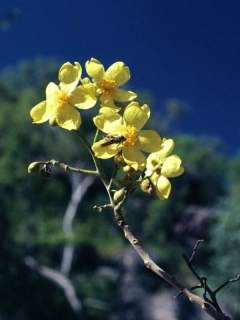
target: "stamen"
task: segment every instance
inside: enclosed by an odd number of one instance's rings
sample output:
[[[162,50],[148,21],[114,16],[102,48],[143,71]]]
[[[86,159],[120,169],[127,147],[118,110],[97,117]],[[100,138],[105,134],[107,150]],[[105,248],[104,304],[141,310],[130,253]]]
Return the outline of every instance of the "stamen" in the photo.
[[[68,104],[69,102],[69,96],[66,92],[60,91],[57,94],[57,99],[59,106],[63,106],[64,104]]]
[[[133,126],[129,126],[123,129],[123,136],[127,139],[122,143],[127,147],[132,147],[136,145],[138,136],[138,130]]]
[[[109,98],[113,97],[115,93],[116,87],[117,86],[115,80],[109,79],[103,79],[100,85],[101,89],[101,93],[105,98]]]

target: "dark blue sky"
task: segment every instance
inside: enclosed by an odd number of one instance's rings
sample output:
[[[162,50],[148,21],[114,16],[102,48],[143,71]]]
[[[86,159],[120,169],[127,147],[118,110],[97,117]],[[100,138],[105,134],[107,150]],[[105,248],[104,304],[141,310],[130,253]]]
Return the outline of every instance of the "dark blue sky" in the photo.
[[[240,132],[239,125],[240,105],[240,2],[236,0],[229,1],[219,0],[186,1],[182,0],[104,0],[92,0],[88,1],[74,0],[11,0],[0,0],[0,13],[4,14],[9,8],[18,7],[22,12],[22,18],[6,32],[1,32],[0,70],[9,65],[15,65],[20,61],[40,57],[56,57],[62,60],[78,60],[83,61],[93,56],[98,58],[107,64],[120,59],[126,62],[130,67],[132,75],[131,86],[139,90],[149,91],[155,99],[155,109],[160,112],[165,99],[176,98],[183,100],[188,106],[188,112],[179,123],[180,129],[185,132],[201,134],[209,134],[222,137],[230,149],[239,150]]]

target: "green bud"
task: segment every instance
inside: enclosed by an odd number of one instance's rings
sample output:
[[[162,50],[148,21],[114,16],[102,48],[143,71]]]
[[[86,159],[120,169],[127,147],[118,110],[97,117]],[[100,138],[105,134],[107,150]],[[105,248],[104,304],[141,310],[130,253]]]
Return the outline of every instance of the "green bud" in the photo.
[[[123,167],[123,171],[128,174],[134,170],[128,165],[126,165]]]
[[[37,162],[33,162],[31,163],[30,163],[27,170],[29,174],[33,173],[38,172],[41,166],[41,163]]]
[[[142,180],[140,184],[140,187],[142,191],[146,193],[151,194],[153,193],[153,187],[151,182],[150,179],[146,178]]]
[[[114,193],[113,197],[115,205],[116,204],[117,204],[123,200],[126,194],[126,189],[124,188],[122,188],[118,190]]]

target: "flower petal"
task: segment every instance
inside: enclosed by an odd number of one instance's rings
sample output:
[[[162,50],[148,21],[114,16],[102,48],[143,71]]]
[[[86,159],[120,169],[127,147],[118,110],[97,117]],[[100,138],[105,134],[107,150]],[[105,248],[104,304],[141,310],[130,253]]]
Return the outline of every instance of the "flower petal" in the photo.
[[[30,114],[33,121],[33,123],[43,123],[49,120],[49,115],[46,111],[46,102],[45,100],[39,103],[31,109]]]
[[[115,95],[115,97],[114,97],[116,101],[123,102],[129,102],[133,100],[137,97],[137,94],[131,91],[121,90],[123,89],[117,89]]]
[[[107,95],[101,94],[99,97],[99,98],[101,105],[109,106],[110,107],[114,105],[114,102],[113,97],[111,97]]]
[[[111,110],[111,108],[103,108],[105,109],[101,111],[105,113],[103,113],[96,116],[93,119],[95,126],[103,132],[112,135],[117,134],[121,132],[122,124],[122,118],[115,110]]]
[[[74,62],[74,65],[69,62],[65,62],[61,67],[59,71],[59,81],[65,83],[65,84],[69,84],[79,80],[81,76],[82,70],[81,66],[79,62]]]
[[[87,74],[92,78],[97,81],[98,81],[103,78],[104,72],[104,67],[100,61],[94,58],[89,59],[91,60],[86,61],[85,66]]]
[[[115,80],[117,85],[120,86],[126,83],[130,78],[130,73],[129,69],[123,62],[119,61],[111,65],[106,71],[104,77],[108,78],[109,79]]]
[[[150,116],[150,109],[148,105],[146,104],[140,107],[139,103],[137,102],[131,102],[126,108],[123,115],[125,121],[127,125],[130,125],[136,127],[139,131],[143,127],[149,118]]]
[[[182,166],[181,167],[182,161],[177,155],[173,155],[168,157],[167,157],[162,166],[161,173],[163,175],[166,177],[176,177],[182,174],[184,170]]]
[[[65,62],[60,68],[58,77],[60,82],[60,88],[65,91],[69,91],[73,90],[76,86],[81,77],[82,72],[82,68],[79,62],[74,62],[74,65],[69,62]]]
[[[171,192],[171,184],[169,180],[165,177],[161,175],[158,179],[157,182],[157,186],[156,184],[157,189],[156,192],[158,196],[162,199],[168,199],[169,196]]]
[[[106,144],[106,140],[104,139],[102,139],[92,145],[92,149],[94,153],[97,158],[106,159],[111,158],[116,155],[119,151],[119,145],[117,144],[104,145],[105,142]]]
[[[136,170],[143,170],[145,166],[146,161],[144,156],[142,152],[138,149],[134,147],[129,148],[125,147],[123,147],[122,154],[125,162],[130,166]]]
[[[53,100],[55,101],[58,93],[59,93],[60,89],[59,88],[54,82],[51,82],[47,85],[46,90],[46,98],[47,102],[49,102]]]
[[[56,121],[58,125],[59,126],[65,129],[70,130],[76,130],[80,127],[81,123],[81,117],[79,112],[73,107],[70,105],[66,104],[61,107],[56,116]]]
[[[96,95],[95,85],[91,83],[87,83],[89,84],[84,84],[80,86],[79,86],[71,93],[70,100],[69,100],[72,105],[76,106],[80,109],[88,109],[93,107],[94,106],[95,106],[97,100]]]
[[[161,148],[158,153],[158,154],[160,158],[164,158],[166,157],[173,151],[174,147],[175,144],[173,139],[163,139],[161,146]]]
[[[54,115],[56,114],[59,103],[57,98],[59,94],[60,90],[58,86],[53,82],[51,82],[47,85],[46,90],[46,111],[49,115],[49,118]]]
[[[161,140],[160,136],[156,131],[152,130],[141,130],[138,135],[139,144],[139,148],[143,151],[148,153],[155,152],[159,150],[161,146]]]
[[[163,163],[164,159],[159,159],[158,152],[153,152],[155,153],[151,153],[147,158],[146,163],[146,167],[145,176],[149,177],[153,175],[157,169],[159,169],[161,164]]]
[[[111,106],[107,106],[103,105],[100,106],[99,113],[107,116],[111,116],[112,114],[117,113],[122,109],[116,106],[117,105],[112,104]]]

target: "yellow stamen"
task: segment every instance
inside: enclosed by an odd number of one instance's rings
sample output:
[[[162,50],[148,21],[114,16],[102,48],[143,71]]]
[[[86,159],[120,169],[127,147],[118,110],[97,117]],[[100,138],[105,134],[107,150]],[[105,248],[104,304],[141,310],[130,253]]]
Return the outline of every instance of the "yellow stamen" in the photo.
[[[128,126],[123,129],[123,136],[124,136],[126,140],[123,142],[124,146],[128,147],[132,147],[136,145],[138,136],[138,130],[133,126]]]
[[[114,96],[116,87],[117,87],[115,80],[109,79],[102,79],[100,86],[101,89],[100,90],[102,95],[106,98],[110,98]]]
[[[57,101],[60,107],[61,106],[62,106],[69,103],[69,96],[66,92],[60,91],[57,94]]]

